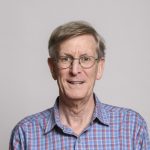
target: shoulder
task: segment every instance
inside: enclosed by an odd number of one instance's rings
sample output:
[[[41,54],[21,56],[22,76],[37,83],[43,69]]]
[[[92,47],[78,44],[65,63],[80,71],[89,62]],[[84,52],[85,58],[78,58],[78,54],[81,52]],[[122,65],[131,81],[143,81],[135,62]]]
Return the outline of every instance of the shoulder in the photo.
[[[10,144],[9,142],[10,149],[20,149],[20,147],[26,147],[26,142],[32,140],[30,139],[35,139],[36,142],[36,136],[42,136],[49,122],[50,121],[54,120],[53,117],[53,107],[51,108],[46,110],[32,115],[26,117],[17,123],[17,124],[12,131],[10,139]]]
[[[34,128],[38,127],[45,128],[45,127],[47,124],[49,120],[52,120],[49,118],[53,117],[53,108],[54,107],[50,108],[41,112],[25,117],[25,118],[18,122],[16,126],[14,127],[13,132],[17,131],[18,129],[19,131],[19,127],[21,130],[25,130],[30,128]]]
[[[121,123],[128,126],[133,127],[144,127],[144,128],[146,127],[146,123],[143,117],[137,112],[131,109],[127,108],[119,107],[106,104],[101,103],[103,104],[102,105],[103,109],[107,112],[107,115],[111,123],[115,122],[119,122],[121,125]]]
[[[113,135],[117,135],[122,137],[128,140],[129,142],[131,139],[132,144],[138,149],[149,149],[150,147],[150,143],[148,131],[147,125],[143,117],[137,112],[131,109],[120,107],[110,105],[101,103],[101,108],[107,115],[107,117],[109,124],[108,123],[109,128],[108,128],[112,133],[116,133]]]

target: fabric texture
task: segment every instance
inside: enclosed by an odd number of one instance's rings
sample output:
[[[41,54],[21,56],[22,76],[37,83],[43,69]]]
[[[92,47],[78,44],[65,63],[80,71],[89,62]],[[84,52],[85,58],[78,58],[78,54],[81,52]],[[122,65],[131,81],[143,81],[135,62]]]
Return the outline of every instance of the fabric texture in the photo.
[[[95,95],[95,108],[91,122],[79,136],[76,136],[71,129],[63,125],[60,120],[58,108],[58,104],[59,98],[57,98],[55,105],[51,108],[37,114],[27,117],[18,123],[14,129],[13,129],[10,141],[9,149],[12,150],[150,150],[150,142],[147,127],[145,122],[143,118],[136,112],[132,110],[113,106],[101,103]]]

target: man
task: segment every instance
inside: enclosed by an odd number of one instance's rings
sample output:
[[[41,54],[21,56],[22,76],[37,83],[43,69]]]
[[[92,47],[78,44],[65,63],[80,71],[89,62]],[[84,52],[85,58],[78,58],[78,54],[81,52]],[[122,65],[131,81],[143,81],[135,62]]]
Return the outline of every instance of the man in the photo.
[[[105,46],[102,38],[95,30],[92,26],[85,22],[79,21],[67,23],[55,29],[52,34],[49,41],[49,52],[50,58],[48,58],[48,64],[53,77],[57,82],[59,90],[59,96],[56,100],[54,107],[37,114],[27,117],[17,124],[12,133],[10,144],[10,149],[13,150],[150,150],[150,143],[146,124],[143,118],[137,113],[131,110],[112,106],[101,103],[98,97],[93,92],[95,81],[101,78],[103,73],[105,58]]]

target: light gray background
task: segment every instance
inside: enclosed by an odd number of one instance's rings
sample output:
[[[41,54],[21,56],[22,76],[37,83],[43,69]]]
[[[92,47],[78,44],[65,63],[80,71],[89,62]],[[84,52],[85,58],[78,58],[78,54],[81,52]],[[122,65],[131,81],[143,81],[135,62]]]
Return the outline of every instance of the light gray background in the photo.
[[[17,122],[26,116],[46,109],[52,106],[58,93],[56,82],[53,81],[48,69],[47,60],[48,54],[47,49],[47,45],[50,33],[57,26],[68,21],[75,20],[85,20],[89,22],[102,34],[105,39],[107,47],[106,56],[106,62],[104,75],[102,80],[97,82],[95,89],[95,91],[102,100],[102,102],[108,103],[114,105],[131,108],[139,112],[146,120],[150,130],[150,65],[150,0],[66,0],[1,0],[0,3],[0,149],[4,150],[8,149],[8,144],[11,131]]]

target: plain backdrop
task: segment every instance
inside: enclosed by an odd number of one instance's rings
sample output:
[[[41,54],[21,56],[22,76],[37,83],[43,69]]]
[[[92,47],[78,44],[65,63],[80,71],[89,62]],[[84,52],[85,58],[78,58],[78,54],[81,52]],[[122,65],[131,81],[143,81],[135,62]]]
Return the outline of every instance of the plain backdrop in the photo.
[[[130,108],[140,113],[145,119],[150,130],[150,46],[150,0],[0,0],[0,149],[4,150],[8,149],[8,145],[11,132],[16,123],[27,116],[44,110],[52,106],[58,94],[57,84],[52,78],[47,64],[48,52],[47,46],[49,37],[53,29],[59,25],[72,20],[84,20],[90,22],[104,38],[106,42],[106,58],[105,71],[101,80],[96,83],[95,92],[104,103]]]

